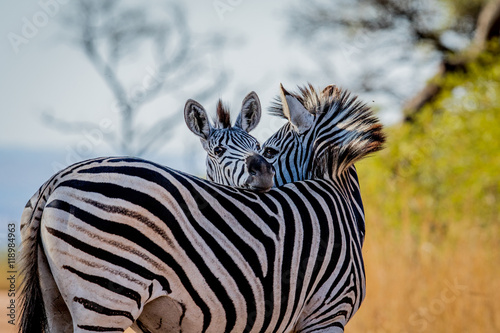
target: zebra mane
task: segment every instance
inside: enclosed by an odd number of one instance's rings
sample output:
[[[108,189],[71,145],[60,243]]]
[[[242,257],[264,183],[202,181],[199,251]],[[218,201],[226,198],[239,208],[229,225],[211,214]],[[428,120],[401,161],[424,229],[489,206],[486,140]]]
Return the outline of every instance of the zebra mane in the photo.
[[[214,119],[215,128],[230,128],[231,126],[230,112],[227,106],[223,104],[222,100],[220,99],[219,98],[217,105],[216,112],[216,116]]]
[[[298,100],[311,114],[317,115],[329,112],[330,110],[335,104],[344,102],[348,100],[355,101],[357,97],[350,98],[350,93],[334,85],[330,85],[324,88],[320,95],[313,86],[309,82],[307,86],[297,86],[300,92],[299,94],[291,92],[287,92]],[[284,113],[280,96],[278,94],[271,103],[269,110],[269,114],[285,119],[287,119]],[[357,104],[361,104],[359,101]]]
[[[317,177],[327,172],[332,175],[339,175],[355,162],[365,157],[369,154],[382,149],[385,139],[382,125],[369,107],[347,91],[333,85],[326,86],[320,93],[309,83],[306,87],[299,87],[299,93],[288,93],[294,97],[312,114],[326,121],[330,120],[329,127],[334,126],[345,134],[336,135],[337,139],[326,149],[317,150],[314,146],[311,173]],[[278,95],[273,102],[269,110],[269,114],[286,119],[280,97]]]

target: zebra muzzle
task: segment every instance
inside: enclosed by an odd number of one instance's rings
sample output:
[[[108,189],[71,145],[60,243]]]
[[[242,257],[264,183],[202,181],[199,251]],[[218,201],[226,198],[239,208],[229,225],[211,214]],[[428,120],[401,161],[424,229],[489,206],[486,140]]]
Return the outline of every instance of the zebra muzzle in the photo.
[[[247,171],[249,175],[246,181],[247,188],[257,192],[267,192],[274,186],[273,179],[275,173],[273,168],[271,164],[266,161],[262,156],[257,154],[253,154],[246,158]]]

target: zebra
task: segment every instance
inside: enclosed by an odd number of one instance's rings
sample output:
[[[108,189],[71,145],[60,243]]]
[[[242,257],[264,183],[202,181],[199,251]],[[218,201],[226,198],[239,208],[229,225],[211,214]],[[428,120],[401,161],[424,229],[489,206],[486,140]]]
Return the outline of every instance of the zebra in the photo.
[[[345,325],[359,307],[365,296],[365,278],[361,250],[364,240],[365,228],[363,204],[361,199],[359,183],[354,163],[371,153],[381,149],[385,140],[382,128],[367,106],[358,101],[356,97],[352,98],[349,93],[333,85],[326,86],[319,95],[311,84],[306,87],[301,87],[299,95],[290,93],[280,84],[280,95],[271,107],[271,114],[286,119],[287,123],[283,126],[262,145],[261,153],[275,168],[275,185],[280,186],[291,183],[309,180],[327,180],[335,182],[334,188],[325,188],[324,193],[331,193],[338,189],[349,200],[352,222],[343,226],[352,229],[346,230],[345,234],[351,233],[350,237],[334,241],[337,246],[352,246],[354,258],[346,255],[344,264],[350,264],[349,269],[338,273],[337,280],[345,282],[334,287],[340,301],[330,308],[340,308],[346,304],[341,296],[349,295],[354,288],[358,291],[356,297],[346,297],[353,303],[346,306],[350,311],[337,311],[338,316],[331,326],[342,332]],[[314,331],[316,327],[321,330],[323,325],[314,325],[319,320],[312,315],[301,325],[296,325],[295,330]],[[309,195],[322,193],[308,189]],[[320,311],[316,311],[316,315],[320,314],[325,317]]]
[[[216,116],[212,125],[203,106],[199,103],[191,99],[187,101],[184,110],[184,117],[189,129],[198,135],[207,153],[207,179],[227,185],[263,193],[273,186],[273,171],[271,165],[258,154],[260,147],[259,142],[247,133],[255,128],[260,120],[261,114],[260,102],[256,93],[251,91],[243,100],[241,111],[234,126],[230,125],[229,111],[219,99],[217,105]],[[59,172],[43,185],[27,204],[23,213],[21,226],[23,259],[21,265],[25,275],[21,300],[22,316],[20,328],[21,332],[32,332],[41,330],[49,324],[53,331],[65,331],[71,329],[63,323],[71,323],[67,307],[62,300],[58,289],[50,275],[50,268],[42,252],[40,257],[32,251],[36,251],[36,244],[40,245],[38,230],[44,207],[47,203],[48,196],[55,190],[56,184],[64,179],[75,181],[79,172],[92,172],[83,166],[96,165],[103,169],[108,168],[110,174],[119,173],[119,169],[113,170],[120,160],[134,162],[135,168],[150,167],[152,163],[138,159],[128,158],[101,158],[81,162]],[[115,186],[122,180],[126,183],[131,181],[118,175],[111,183],[116,182]],[[32,274],[39,274],[49,277],[40,281]],[[48,323],[44,312],[46,307],[49,311]],[[40,294],[40,282],[44,290],[51,291]],[[61,319],[54,317],[58,311]]]
[[[318,113],[299,137],[314,131],[319,137],[339,124],[340,131],[352,131],[357,135],[332,135],[326,146],[345,145],[356,151],[345,154],[345,172],[322,178],[316,170],[310,179],[289,183],[262,193],[220,185],[153,164],[133,159],[109,159],[86,162],[67,170],[34,197],[23,215],[25,232],[29,237],[27,262],[36,263],[26,269],[30,288],[24,288],[26,319],[39,323],[44,305],[53,316],[49,318],[50,326],[64,332],[63,323],[70,323],[77,332],[100,331],[122,331],[131,325],[138,332],[339,332],[357,309],[364,295],[364,280],[357,218],[361,217],[354,199],[352,163],[381,147],[383,139],[382,129],[367,106],[353,103],[349,96],[343,93],[334,98],[317,97],[325,115]],[[285,96],[283,108],[290,116],[288,126],[290,131],[297,131],[304,125],[295,118],[304,107]],[[277,161],[291,162],[282,158],[287,138],[293,135],[281,130],[276,134],[287,134],[282,140],[274,136],[263,147],[265,153],[274,148]],[[326,147],[310,142],[308,154]],[[331,156],[317,155],[327,163],[336,163]],[[65,260],[63,251],[73,255]],[[114,174],[110,174],[109,164],[113,164]],[[67,303],[70,310],[60,311]],[[41,299],[54,301],[42,303]]]
[[[385,140],[381,125],[371,112],[367,106],[351,96],[349,92],[341,89],[335,85],[327,85],[319,95],[311,84],[304,87],[299,87],[300,93],[288,93],[280,83],[280,95],[275,100],[270,109],[272,115],[285,119],[288,122],[262,144],[261,154],[273,165],[275,172],[274,182],[277,187],[288,183],[318,178],[331,179],[346,177],[348,178],[344,188],[349,188],[356,207],[355,212],[361,238],[363,243],[365,231],[364,214],[357,173],[353,163],[382,148]]]
[[[365,275],[361,249],[364,241],[365,231],[365,219],[358,178],[354,163],[372,153],[382,149],[385,142],[383,127],[367,105],[359,101],[348,92],[334,85],[327,86],[319,94],[311,84],[299,88],[299,93],[289,93],[280,83],[280,94],[271,107],[270,113],[288,121],[276,133],[266,140],[262,146],[261,153],[273,165],[275,172],[275,186],[297,185],[296,192],[303,197],[295,201],[304,205],[302,213],[319,219],[326,214],[334,213],[333,236],[334,251],[329,259],[336,261],[332,275],[317,276],[318,259],[304,263],[305,268],[313,271],[312,276],[323,282],[329,278],[332,283],[315,285],[316,294],[305,303],[310,308],[302,314],[294,329],[298,332],[343,332],[346,324],[359,308],[365,296]],[[320,251],[329,244],[322,235],[319,242],[308,245]],[[334,198],[333,202],[321,201]]]
[[[217,105],[217,115],[214,127],[208,122],[207,114],[203,107],[196,101],[189,99],[186,104],[184,113],[185,121],[189,129],[196,135],[200,137],[200,141],[207,154],[206,160],[207,174],[207,179],[221,184],[264,192],[273,186],[272,179],[269,175],[274,172],[271,167],[257,152],[260,148],[259,142],[248,133],[256,127],[261,117],[261,108],[260,101],[256,93],[252,91],[243,99],[241,110],[233,127],[231,126],[229,110],[223,104],[220,99]]]

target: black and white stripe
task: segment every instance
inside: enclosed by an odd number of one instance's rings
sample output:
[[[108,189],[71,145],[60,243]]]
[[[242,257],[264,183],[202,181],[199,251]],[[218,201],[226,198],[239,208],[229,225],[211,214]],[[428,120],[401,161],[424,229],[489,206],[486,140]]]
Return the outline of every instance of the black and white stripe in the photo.
[[[333,272],[342,268],[345,256],[354,251],[352,225],[355,221],[345,193],[338,191],[345,185],[328,183],[324,181],[292,184],[260,194],[228,188],[141,160],[116,158],[87,161],[55,176],[42,193],[31,200],[31,206],[36,207],[33,218],[22,225],[23,239],[32,239],[43,250],[50,268],[51,276],[42,275],[41,280],[53,278],[71,313],[75,331],[120,331],[138,321],[142,326],[150,324],[147,331],[154,331],[153,326],[142,317],[145,304],[164,295],[183,311],[174,318],[166,317],[180,326],[172,331],[199,332],[289,331],[302,322],[301,318],[311,306],[318,307],[323,294],[332,299],[338,298]],[[356,295],[360,293],[355,287],[363,284],[357,273],[349,277]],[[327,323],[343,309],[324,309]],[[336,216],[352,223],[338,223]],[[59,323],[51,322],[52,327],[58,327]]]
[[[359,307],[365,295],[364,270],[361,248],[364,240],[365,230],[364,213],[357,174],[353,163],[373,152],[380,150],[385,140],[381,125],[368,107],[334,85],[327,86],[321,93],[317,93],[313,86],[300,88],[300,94],[289,93],[281,86],[280,96],[271,110],[272,114],[285,118],[288,122],[264,143],[262,150],[263,155],[275,167],[275,182],[277,186],[294,182],[298,184],[306,180],[323,181],[333,184],[342,184],[337,190],[344,195],[352,220],[347,215],[341,215],[336,211],[337,221],[341,226],[350,230],[350,235],[346,238],[335,239],[335,243],[351,250],[342,258],[344,262],[339,264],[340,269],[335,272],[337,294],[339,297],[333,301],[326,298],[318,300],[319,304],[330,303],[331,307],[344,308],[332,325],[341,329]],[[320,322],[324,315],[322,311],[315,311],[309,315],[303,327],[310,327],[316,321]],[[310,202],[315,198],[306,198]]]
[[[40,332],[46,313],[49,326],[55,333],[73,329],[77,332],[121,331],[132,325],[139,332],[297,332],[343,331],[343,327],[358,308],[364,295],[364,277],[361,253],[362,236],[359,231],[360,215],[356,200],[359,192],[355,170],[349,167],[334,177],[318,177],[281,186],[266,193],[257,193],[216,184],[149,162],[132,158],[101,158],[80,163],[60,172],[50,179],[29,202],[22,216],[24,296],[21,332]],[[287,149],[276,144],[272,148],[280,152]]]

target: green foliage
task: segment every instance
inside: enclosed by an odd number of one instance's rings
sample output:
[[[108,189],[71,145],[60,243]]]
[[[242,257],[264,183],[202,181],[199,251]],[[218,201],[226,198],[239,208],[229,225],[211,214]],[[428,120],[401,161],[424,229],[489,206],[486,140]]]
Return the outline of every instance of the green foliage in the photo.
[[[497,229],[499,218],[500,196],[500,67],[498,60],[498,49],[492,46],[474,62],[468,65],[465,71],[450,74],[440,83],[443,88],[437,99],[422,110],[417,116],[414,123],[405,123],[387,129],[388,140],[386,149],[371,158],[359,163],[358,167],[366,209],[368,227],[408,228],[417,239],[426,238],[440,240],[449,234],[450,226],[459,224],[465,227],[484,228],[490,231]]]

